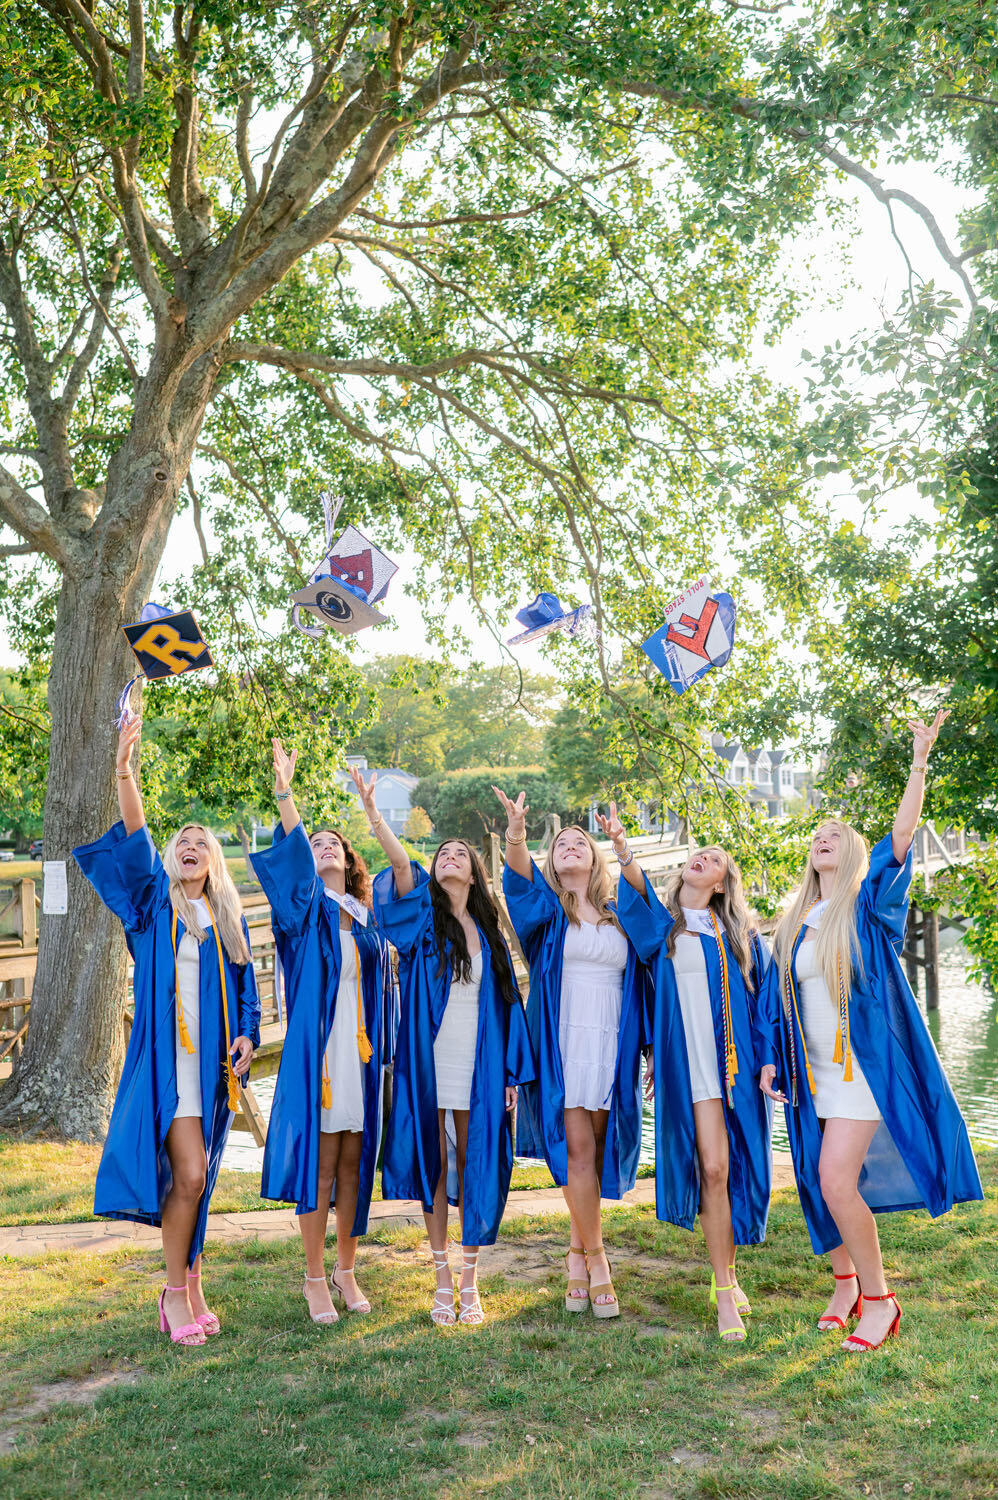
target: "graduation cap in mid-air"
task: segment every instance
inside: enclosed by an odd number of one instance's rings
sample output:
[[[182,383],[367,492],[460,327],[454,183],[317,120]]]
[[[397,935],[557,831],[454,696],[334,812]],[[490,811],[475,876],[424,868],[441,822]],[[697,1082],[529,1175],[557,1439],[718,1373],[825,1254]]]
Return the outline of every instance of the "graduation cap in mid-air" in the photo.
[[[736,606],[731,594],[721,591],[712,592],[707,576],[701,576],[666,607],[664,624],[642,644],[642,649],[679,695],[713,668],[725,665],[733,650]]]
[[[356,527],[351,524],[332,542],[332,531],[339,506],[326,491],[319,496],[324,510],[327,552],[305,586],[292,595],[292,620],[298,630],[316,640],[327,627],[346,635],[386,621],[387,617],[373,607],[385,597],[391,579],[398,570],[397,565]],[[302,623],[301,616],[304,611],[311,617],[311,623]]]
[[[144,606],[136,623],[122,626],[122,630],[141,670],[128,682],[119,699],[117,720],[119,728],[131,717],[128,701],[131,689],[140,676],[155,681],[214,665],[210,650],[191,611],[178,611],[150,602]]]
[[[516,612],[516,619],[528,629],[506,641],[508,645],[522,645],[540,638],[555,630],[564,630],[573,637],[582,625],[592,614],[592,605],[586,604],[567,610],[563,608],[557,596],[549,592],[540,592],[532,603]]]

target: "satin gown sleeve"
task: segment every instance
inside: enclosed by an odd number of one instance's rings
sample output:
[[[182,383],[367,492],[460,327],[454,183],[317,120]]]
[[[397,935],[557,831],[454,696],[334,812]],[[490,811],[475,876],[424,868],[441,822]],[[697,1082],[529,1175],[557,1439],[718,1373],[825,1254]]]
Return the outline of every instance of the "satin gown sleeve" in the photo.
[[[871,852],[869,869],[860,889],[860,898],[871,918],[886,931],[896,951],[900,951],[904,941],[913,868],[913,852],[910,847],[903,863],[899,863],[894,856],[891,836],[887,835],[876,844]]]
[[[652,964],[662,945],[672,920],[645,874],[644,879],[645,893],[643,898],[621,875],[618,886],[617,914],[620,924],[642,963]]]
[[[410,956],[420,944],[428,922],[432,920],[428,872],[417,862],[413,861],[410,866],[414,883],[413,888],[401,898],[397,893],[393,871],[389,868],[378,873],[373,882],[373,898],[379,926],[403,958]]]
[[[106,906],[120,918],[127,933],[133,934],[145,931],[156,914],[169,900],[169,883],[159,855],[145,825],[128,836],[123,822],[118,821],[96,842],[74,849],[74,856],[80,868]]]
[[[543,934],[546,927],[561,912],[561,903],[538,869],[533,867],[531,880],[521,875],[506,864],[503,873],[503,889],[511,922],[524,949],[532,946]]]
[[[278,822],[271,847],[250,856],[251,863],[270,905],[272,922],[285,933],[292,936],[301,932],[307,924],[317,878],[314,859],[301,821],[287,835]]]
[[[231,965],[236,978],[237,995],[238,1034],[247,1037],[257,1049],[260,1045],[260,1032],[259,1027],[261,1010],[255,975],[255,967],[251,957],[250,961],[244,965]],[[242,918],[242,928],[248,947],[250,947],[250,937],[246,919]]]

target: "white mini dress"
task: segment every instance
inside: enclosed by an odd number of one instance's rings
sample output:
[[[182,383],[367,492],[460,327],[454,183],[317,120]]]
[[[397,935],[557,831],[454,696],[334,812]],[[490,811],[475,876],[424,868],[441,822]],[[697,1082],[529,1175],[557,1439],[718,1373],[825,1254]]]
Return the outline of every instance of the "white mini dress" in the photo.
[[[796,960],[796,977],[800,1008],[800,1017],[816,1091],[813,1101],[818,1119],[839,1118],[874,1122],[881,1118],[880,1111],[856,1057],[852,1051],[852,1081],[843,1080],[844,1064],[833,1061],[839,1022],[838,1001],[831,996],[816,961],[814,940],[808,938],[798,948]],[[818,926],[823,906],[820,911],[815,908],[808,920],[808,927]]]
[[[177,946],[177,974],[180,1001],[188,1034],[196,1049],[192,1055],[185,1050],[180,1039],[179,1019],[175,1011],[176,1068],[178,1095],[178,1105],[174,1118],[202,1117],[200,1068],[199,999],[200,971],[200,946],[195,937],[185,930]],[[196,913],[198,921],[204,931],[211,932],[211,921],[207,904],[201,897],[191,903]]]
[[[345,1132],[362,1132],[364,1124],[363,1066],[358,1049],[358,994],[357,949],[351,932],[341,929],[339,933],[341,949],[340,977],[332,1026],[326,1043],[324,1062],[331,1084],[331,1108],[321,1108],[320,1130],[325,1133]]]
[[[469,1110],[477,1044],[479,999],[483,967],[481,950],[471,959],[471,980],[460,983],[452,974],[447,1004],[434,1042],[433,1051],[438,1109]]]
[[[694,930],[677,935],[672,960],[684,1030],[691,1088],[692,1103],[722,1098],[714,1025],[705,956],[700,936]],[[695,913],[685,913],[688,926],[694,927]]]
[[[559,1037],[565,1084],[565,1108],[580,1107],[590,1110],[609,1109],[615,1082],[624,973],[628,955],[628,941],[613,923],[594,924],[582,921],[578,926],[569,922],[565,936],[561,985]]]

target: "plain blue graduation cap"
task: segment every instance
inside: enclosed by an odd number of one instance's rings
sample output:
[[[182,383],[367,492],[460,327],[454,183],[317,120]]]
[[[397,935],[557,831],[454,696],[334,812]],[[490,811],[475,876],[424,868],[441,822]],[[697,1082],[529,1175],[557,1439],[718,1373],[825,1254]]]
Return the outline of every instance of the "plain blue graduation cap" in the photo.
[[[131,689],[140,676],[155,681],[214,665],[209,648],[191,611],[175,611],[150,601],[142,608],[138,622],[120,626],[141,669],[128,683],[118,699],[117,722],[119,730],[131,717],[128,701]]]
[[[679,695],[712,669],[726,664],[733,651],[736,605],[731,595],[723,591],[711,592],[707,578],[702,576],[666,607],[664,624],[642,644],[642,649]]]
[[[540,638],[554,630],[565,630],[571,636],[575,635],[584,621],[592,615],[592,604],[586,604],[567,610],[563,608],[557,596],[550,592],[540,592],[532,603],[517,611],[516,619],[528,629],[506,641],[509,646],[525,644]]]

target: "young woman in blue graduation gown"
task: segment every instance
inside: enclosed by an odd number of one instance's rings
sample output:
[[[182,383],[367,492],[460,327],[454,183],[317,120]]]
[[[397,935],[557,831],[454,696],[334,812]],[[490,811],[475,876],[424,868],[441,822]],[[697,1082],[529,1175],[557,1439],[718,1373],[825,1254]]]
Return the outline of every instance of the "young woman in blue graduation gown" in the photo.
[[[134,1021],[96,1182],[94,1213],[161,1226],[168,1283],[160,1299],[160,1326],[177,1344],[194,1345],[219,1332],[219,1318],[207,1308],[201,1283],[201,1258],[210,1201],[238,1094],[238,1079],[245,1077],[259,1039],[259,1005],[246,923],[218,841],[201,824],[187,824],[169,841],[161,861],[145,824],[142,800],[130,761],[141,734],[141,719],[136,717],[119,734],[117,782],[121,819],[97,842],[73,850],[78,864],[105,904],[121,918],[134,964]]]
[[[375,878],[375,906],[384,931],[399,951],[401,1014],[394,1062],[392,1107],[387,1127],[383,1163],[384,1198],[421,1200],[436,1272],[437,1289],[430,1317],[440,1327],[455,1322],[454,1289],[447,1248],[448,1203],[458,1203],[461,1221],[463,1254],[457,1320],[474,1326],[484,1320],[476,1282],[479,1246],[495,1243],[509,1188],[513,1163],[512,1115],[519,1085],[534,1077],[524,1015],[511,961],[479,855],[462,839],[445,840],[435,851],[429,873],[410,859],[374,804],[376,776],[367,785],[358,771],[353,777],[371,824],[392,866]],[[452,1116],[456,1171],[448,1172],[448,1116]]]
[[[579,826],[561,830],[552,844],[543,874],[535,869],[526,845],[526,812],[522,791],[514,801],[494,787],[507,815],[506,856],[503,884],[510,917],[527,957],[531,977],[526,1019],[538,1070],[537,1084],[525,1089],[517,1147],[521,1155],[543,1156],[569,1207],[572,1234],[567,1257],[566,1311],[582,1313],[591,1307],[596,1318],[617,1317],[620,1311],[602,1241],[600,1197],[619,1198],[634,1185],[640,1152],[642,1115],[640,1074],[646,974],[617,919],[612,882],[596,842]]]
[[[769,957],[747,911],[739,869],[724,849],[713,845],[698,851],[670,881],[661,901],[628,849],[625,832],[611,802],[609,818],[600,821],[621,865],[617,918],[643,961],[655,967],[648,1080],[660,1079],[655,1095],[656,1208],[658,1218],[691,1230],[698,1214],[712,1263],[710,1302],[716,1305],[720,1341],[741,1342],[746,1337],[742,1316],[752,1312],[735,1273],[736,1247],[764,1241],[771,1189],[770,1107],[756,1086],[752,1029],[755,1005]]]
[[[912,769],[891,832],[868,853],[864,840],[846,823],[828,820],[815,833],[802,883],[776,930],[775,960],[763,989],[757,1020],[757,1057],[762,1091],[786,1105],[787,1125],[801,1202],[815,1253],[829,1253],[835,1289],[818,1329],[844,1329],[857,1314],[859,1325],[841,1344],[847,1352],[865,1352],[899,1331],[901,1307],[886,1285],[874,1213],[924,1207],[938,1217],[959,1201],[980,1199],[982,1190],[966,1127],[900,963],[912,873],[911,844],[921,814],[928,757],[946,714],[940,711],[931,726],[915,721]]]
[[[313,1322],[329,1325],[337,1320],[329,1284],[340,1293],[349,1312],[370,1313],[370,1304],[357,1285],[354,1271],[358,1237],[366,1232],[381,1135],[383,1080],[393,1041],[393,986],[388,951],[371,912],[371,882],[365,863],[341,830],[317,829],[307,838],[290,788],[298,752],[287,754],[278,739],[273,744],[276,795],[281,819],[271,848],[250,857],[270,905],[274,934],[285,975],[288,1021],[266,1141],[261,1196],[296,1203],[306,1260],[304,1293]],[[330,1203],[336,1210],[337,1262],[327,1283],[324,1259]]]

